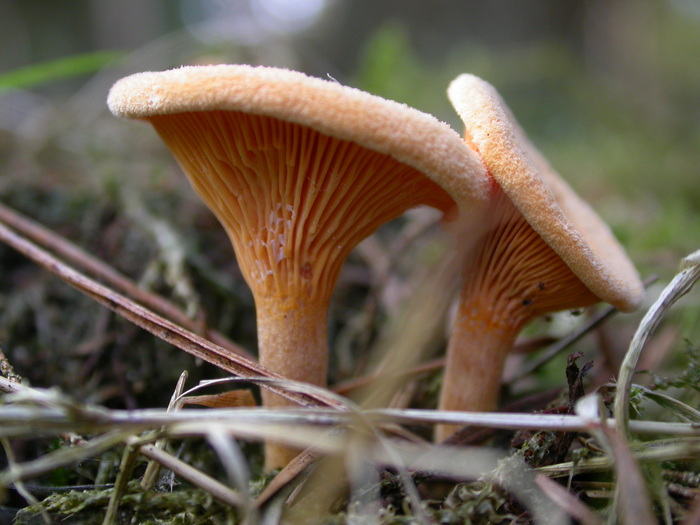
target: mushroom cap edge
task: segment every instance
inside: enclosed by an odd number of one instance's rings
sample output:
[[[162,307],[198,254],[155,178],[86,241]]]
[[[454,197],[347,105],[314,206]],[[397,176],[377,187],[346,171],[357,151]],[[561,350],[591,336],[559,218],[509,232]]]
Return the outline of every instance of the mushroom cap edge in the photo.
[[[374,151],[388,155],[424,173],[451,195],[461,211],[486,205],[490,182],[482,162],[451,127],[430,115],[408,106],[332,81],[311,77],[299,72],[275,67],[221,64],[204,66],[186,66],[166,71],[137,73],[118,80],[110,90],[107,103],[112,113],[117,117],[146,119],[155,115],[197,111],[220,110],[240,111],[279,119],[310,127],[335,138],[352,141]]]
[[[564,261],[579,279],[598,297],[623,311],[634,311],[640,304],[644,295],[644,288],[637,271],[624,250],[608,227],[590,206],[577,195],[555,171],[529,140],[494,87],[474,75],[464,74],[453,80],[448,89],[448,95],[455,109],[464,122],[467,133],[482,157],[492,176],[534,229]]]

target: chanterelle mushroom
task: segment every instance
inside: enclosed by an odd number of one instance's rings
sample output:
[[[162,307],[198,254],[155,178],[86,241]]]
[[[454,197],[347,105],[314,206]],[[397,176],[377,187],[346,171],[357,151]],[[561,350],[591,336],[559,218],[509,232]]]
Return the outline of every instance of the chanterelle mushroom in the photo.
[[[528,140],[493,87],[473,75],[462,75],[452,82],[448,91],[449,98],[465,124],[465,141],[483,160],[495,183],[490,197],[491,201],[483,235],[465,263],[457,316],[448,346],[445,374],[439,408],[446,410],[490,410],[496,407],[504,361],[519,331],[532,318],[556,311],[587,306],[604,300],[626,312],[635,309],[643,297],[643,288],[636,270],[608,228],[588,205],[560,178]],[[445,425],[437,429],[437,439],[444,439],[457,428]]]
[[[156,129],[189,178],[195,190],[223,224],[234,247],[238,263],[256,299],[260,363],[289,378],[325,386],[327,367],[327,306],[342,264],[351,249],[385,222],[422,203],[446,211],[458,205],[475,207],[486,202],[488,182],[483,164],[450,127],[417,110],[338,84],[282,69],[231,65],[186,67],[164,72],[136,74],[118,81],[109,92],[108,105],[116,116],[148,120]],[[286,465],[294,451],[268,445],[266,467],[271,468]],[[268,406],[285,404],[283,399],[263,392],[263,400]]]

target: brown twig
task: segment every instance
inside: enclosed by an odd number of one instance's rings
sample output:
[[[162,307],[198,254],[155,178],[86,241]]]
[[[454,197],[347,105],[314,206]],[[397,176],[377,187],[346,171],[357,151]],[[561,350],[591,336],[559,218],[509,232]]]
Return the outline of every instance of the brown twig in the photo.
[[[91,255],[73,243],[5,205],[0,202],[0,221],[45,249],[52,251],[68,263],[84,271],[150,309],[164,316],[185,328],[201,335],[221,346],[249,359],[255,360],[249,352],[220,333],[202,326],[200,322],[192,319],[173,303],[158,295],[141,288],[131,280],[107,264]]]
[[[346,395],[350,392],[359,388],[364,387],[378,380],[386,379],[386,374],[376,373],[351,379],[335,385],[332,390],[336,393],[342,395]],[[400,371],[399,376],[415,376],[437,370],[443,367],[445,363],[445,358],[438,358],[417,365],[405,370]]]
[[[366,386],[372,382],[380,380],[386,377],[379,373],[357,377],[337,384],[332,389],[336,394],[345,395],[358,388]],[[400,372],[402,376],[417,376],[426,373],[432,372],[444,367],[446,361],[445,357],[440,357],[416,365]],[[539,349],[552,341],[550,337],[524,340],[516,343],[513,349],[513,353],[528,353]]]
[[[276,380],[271,382],[260,382],[261,387],[268,389],[303,406],[328,406],[341,409],[346,407],[331,395],[323,395],[317,391],[291,392],[279,384],[286,380],[281,376],[262,367],[257,363],[232,352],[195,334],[156,314],[105,286],[100,284],[67,265],[35,244],[0,223],[0,241],[4,242],[69,284],[138,326],[179,348],[238,377],[255,380],[260,378]]]

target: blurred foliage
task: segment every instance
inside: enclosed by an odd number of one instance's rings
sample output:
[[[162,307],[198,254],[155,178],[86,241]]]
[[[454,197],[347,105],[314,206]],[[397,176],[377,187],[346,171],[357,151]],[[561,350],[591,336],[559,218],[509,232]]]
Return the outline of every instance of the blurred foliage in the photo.
[[[647,65],[655,93],[650,86],[640,85],[626,90],[604,76],[593,74],[577,55],[557,42],[539,40],[515,49],[495,50],[474,45],[456,49],[439,64],[425,64],[412,52],[407,33],[394,23],[382,27],[367,44],[355,84],[368,91],[409,104],[446,120],[460,131],[460,124],[444,95],[449,80],[464,72],[474,73],[495,85],[533,140],[564,176],[583,196],[589,198],[614,229],[643,271],[673,273],[674,266],[659,268],[659,262],[678,259],[695,249],[700,235],[700,216],[697,212],[700,190],[695,176],[700,160],[700,104],[698,68],[688,67],[684,57],[700,48],[699,22],[670,9],[657,9],[655,32],[649,35],[654,61]],[[659,252],[673,257],[661,258]]]
[[[568,182],[601,213],[627,250],[643,276],[657,274],[666,279],[675,272],[677,261],[697,248],[700,237],[700,186],[697,181],[700,152],[700,80],[697,67],[689,67],[685,58],[700,49],[700,20],[682,16],[682,12],[657,6],[654,10],[654,23],[646,44],[654,52],[635,55],[645,63],[636,66],[650,75],[646,84],[627,86],[603,74],[597,74],[571,50],[557,42],[541,39],[517,48],[493,49],[474,44],[455,49],[439,63],[429,64],[420,60],[411,49],[408,33],[394,22],[380,28],[367,44],[355,83],[370,92],[411,105],[446,120],[461,132],[461,126],[444,93],[451,79],[464,72],[476,74],[496,86],[534,142]],[[700,303],[695,301],[684,311],[682,331],[692,340],[700,339]]]

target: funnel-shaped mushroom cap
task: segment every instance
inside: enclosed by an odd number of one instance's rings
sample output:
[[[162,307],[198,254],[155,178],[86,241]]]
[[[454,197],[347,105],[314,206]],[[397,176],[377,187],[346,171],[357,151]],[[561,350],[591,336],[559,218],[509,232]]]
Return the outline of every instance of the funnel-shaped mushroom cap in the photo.
[[[270,117],[312,128],[320,133],[358,144],[374,151],[388,155],[422,172],[434,180],[460,204],[473,207],[475,201],[485,201],[488,184],[480,161],[464,145],[461,137],[448,126],[430,115],[404,105],[334,82],[311,77],[299,72],[277,68],[240,65],[215,65],[211,66],[187,66],[164,72],[144,72],[121,79],[110,89],[107,104],[114,115],[127,118],[147,118],[159,115],[207,111],[238,111],[254,115]]]
[[[380,225],[421,203],[451,214],[456,206],[460,216],[472,216],[487,204],[490,180],[480,159],[449,126],[418,110],[333,82],[282,69],[241,65],[186,66],[171,71],[134,74],[117,82],[109,92],[108,105],[116,116],[148,120],[156,129],[183,168],[199,195],[218,217],[232,240],[241,268],[252,289],[276,286],[281,294],[292,295],[287,284],[313,281],[313,292],[307,288],[303,293],[329,295],[342,261],[351,249]]]
[[[608,227],[590,207],[578,197],[554,171],[543,157],[529,141],[511,114],[504,101],[492,86],[478,77],[465,73],[453,81],[448,90],[449,98],[465,124],[465,137],[480,155],[495,180],[531,226],[564,261],[578,278],[598,297],[624,311],[631,311],[638,307],[643,297],[643,287],[636,270]]]
[[[312,78],[298,72],[274,68],[240,65],[186,66],[165,72],[145,72],[121,79],[110,89],[107,104],[116,116],[148,120],[155,127],[189,177],[196,191],[224,225],[233,243],[246,280],[253,289],[277,287],[279,293],[290,296],[289,283],[313,282],[314,293],[329,295],[341,262],[353,247],[383,223],[422,203],[450,213],[457,206],[461,215],[472,214],[487,204],[490,181],[480,159],[449,126],[418,110],[330,81]]]
[[[291,379],[322,385],[326,382],[327,357],[326,320],[328,303],[343,261],[352,248],[386,222],[417,205],[430,205],[450,214],[457,207],[461,216],[487,206],[490,182],[481,160],[449,126],[422,112],[334,82],[311,78],[298,72],[260,67],[219,65],[187,67],[158,73],[141,73],[118,81],[111,90],[107,102],[114,115],[150,121],[176,158],[199,195],[219,219],[231,239],[242,272],[255,297],[260,363]],[[268,447],[267,467],[282,467],[290,458],[288,454],[270,454]],[[263,392],[264,403],[279,405],[281,400]]]

